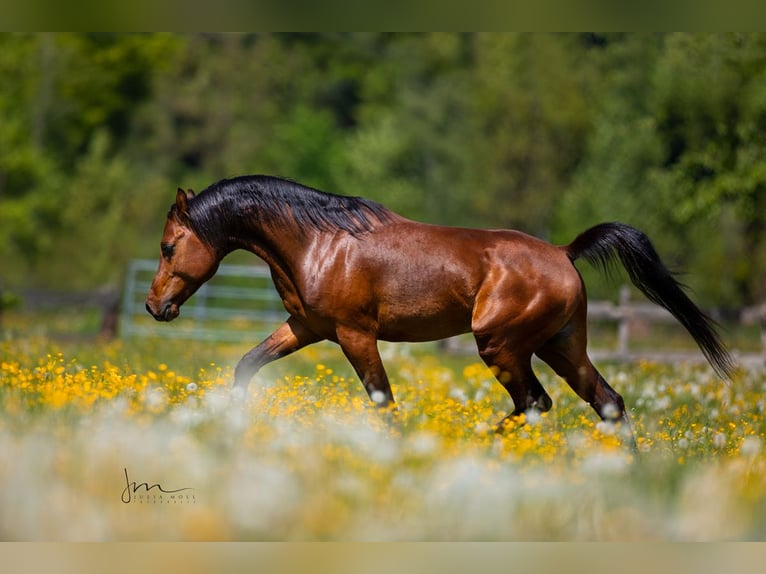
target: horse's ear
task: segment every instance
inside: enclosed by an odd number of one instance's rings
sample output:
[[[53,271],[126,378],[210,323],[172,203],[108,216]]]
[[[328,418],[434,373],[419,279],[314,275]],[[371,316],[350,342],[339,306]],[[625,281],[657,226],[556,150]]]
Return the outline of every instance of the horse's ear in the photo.
[[[175,209],[175,216],[180,222],[185,223],[188,219],[188,202],[190,198],[184,190],[179,187],[177,190]],[[193,192],[192,195],[193,198]]]
[[[195,192],[191,189],[187,189],[186,192],[187,199],[190,200],[194,198],[195,196]]]

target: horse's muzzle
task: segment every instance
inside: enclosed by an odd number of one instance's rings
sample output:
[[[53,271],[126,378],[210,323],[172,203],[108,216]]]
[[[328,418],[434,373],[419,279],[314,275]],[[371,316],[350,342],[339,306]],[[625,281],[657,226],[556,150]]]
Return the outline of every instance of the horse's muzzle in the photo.
[[[176,318],[179,314],[178,306],[171,303],[166,303],[159,312],[155,312],[152,308],[148,302],[147,302],[145,306],[148,313],[152,315],[157,321],[163,321],[167,322],[171,321]]]

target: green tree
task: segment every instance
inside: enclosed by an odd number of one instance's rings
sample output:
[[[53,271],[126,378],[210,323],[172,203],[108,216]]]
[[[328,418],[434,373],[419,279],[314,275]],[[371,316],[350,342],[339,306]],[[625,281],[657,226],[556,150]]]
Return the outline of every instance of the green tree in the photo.
[[[85,216],[80,222],[72,220],[71,205],[86,204],[111,182],[92,182],[98,189],[76,186],[78,165],[81,160],[88,161],[93,149],[106,149],[93,139],[104,135],[115,144],[107,146],[112,157],[122,152],[121,145],[128,134],[134,112],[143,100],[149,97],[153,66],[160,66],[172,40],[171,36],[161,35],[1,34],[0,39],[0,251],[5,261],[6,282],[13,284],[28,282],[72,286],[78,283],[79,274],[69,266],[70,274],[54,272],[49,263],[67,255],[58,251],[74,229],[87,229],[93,222]],[[88,253],[109,252],[111,246],[97,242],[88,246]],[[110,276],[110,271],[103,267],[94,281],[104,280]],[[108,200],[99,204],[107,212],[111,206]],[[84,244],[72,247],[79,252],[86,250]],[[102,257],[107,266],[111,260]]]
[[[455,34],[409,34],[382,37],[378,45],[377,66],[371,61],[361,81],[362,103],[358,106],[356,130],[347,134],[341,174],[336,177],[344,192],[369,195],[410,217],[442,223],[466,223],[470,216],[466,177],[470,177],[466,164],[465,141],[471,138],[467,92],[467,64],[468,36]]]
[[[652,86],[653,71],[662,46],[662,37],[653,35],[608,35],[587,51],[593,67],[592,80],[587,87],[586,104],[591,111],[591,125],[577,164],[570,175],[572,182],[554,205],[556,223],[554,240],[564,244],[588,226],[607,220],[620,220],[640,227],[662,243],[666,222],[656,220],[664,207],[658,205],[655,192],[646,175],[662,161],[662,144],[650,106],[653,97]]]
[[[31,282],[74,288],[116,282],[129,257],[154,254],[163,218],[177,186],[200,189],[223,177],[258,172],[286,176],[329,191],[373,197],[407,216],[433,222],[484,227],[514,227],[563,243],[588,226],[603,220],[623,220],[647,231],[670,264],[690,270],[690,282],[708,304],[740,305],[766,296],[766,135],[766,37],[762,34],[459,34],[455,33],[187,34],[11,34],[0,34],[0,255],[3,261],[3,287]],[[587,278],[596,297],[614,292]]]
[[[569,183],[573,169],[579,163],[591,120],[585,92],[591,75],[590,64],[578,37],[546,34],[481,34],[476,39],[476,64],[472,91],[479,130],[478,137],[471,142],[474,163],[489,189],[476,197],[475,205],[482,219],[497,225],[520,228],[542,236],[551,237],[552,206]]]
[[[705,238],[715,246],[714,257],[699,256],[695,262],[705,275],[720,278],[717,287],[727,299],[737,303],[751,302],[766,295],[766,168],[763,163],[766,150],[766,34],[675,34],[668,37],[666,48],[658,64],[656,83],[656,104],[657,130],[664,144],[662,165],[656,170],[655,179],[666,204],[676,208],[667,211],[668,224]]]
[[[31,35],[11,34],[0,34],[0,252],[7,261],[15,256],[19,259],[35,259],[50,242],[49,228],[55,225],[55,199],[44,193],[32,193],[34,191],[47,188],[56,177],[56,162],[48,156],[41,145],[39,113],[37,109],[43,82],[43,65],[34,65],[41,59],[39,38]]]
[[[570,186],[557,209],[557,239],[569,241],[577,229],[605,219],[621,219],[648,231],[672,266],[689,270],[689,281],[706,303],[732,306],[750,303],[764,296],[765,267],[766,191],[763,166],[766,93],[766,42],[761,34],[607,35],[597,58],[598,73],[592,105],[596,112],[586,151]]]

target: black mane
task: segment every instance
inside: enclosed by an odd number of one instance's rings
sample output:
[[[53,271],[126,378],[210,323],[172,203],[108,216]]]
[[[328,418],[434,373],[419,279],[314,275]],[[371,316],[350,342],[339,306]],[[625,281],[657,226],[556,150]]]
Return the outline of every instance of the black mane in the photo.
[[[356,236],[369,232],[378,224],[390,220],[394,214],[380,204],[363,198],[334,195],[288,180],[270,176],[255,175],[224,179],[210,186],[188,202],[188,208],[190,223],[193,230],[201,239],[213,247],[220,248],[236,237],[240,237],[255,225],[276,224],[296,226],[298,232],[308,229],[323,231],[335,231],[342,230]]]

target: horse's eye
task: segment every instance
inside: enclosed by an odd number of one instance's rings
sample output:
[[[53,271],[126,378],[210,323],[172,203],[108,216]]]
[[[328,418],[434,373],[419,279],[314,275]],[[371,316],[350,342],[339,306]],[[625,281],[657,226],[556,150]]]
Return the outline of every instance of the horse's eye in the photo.
[[[162,256],[166,259],[170,260],[173,256],[175,245],[167,243],[163,243],[161,246],[161,250]]]

